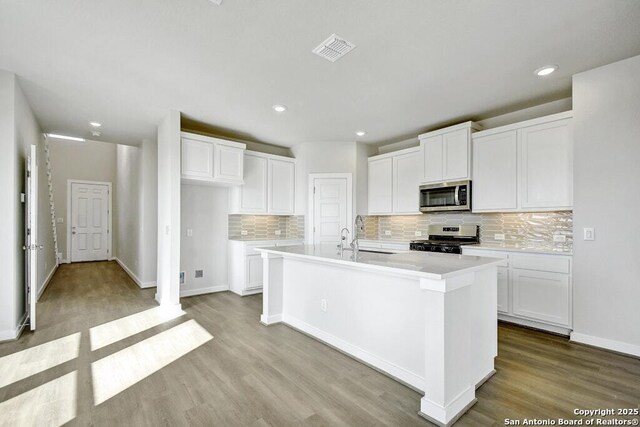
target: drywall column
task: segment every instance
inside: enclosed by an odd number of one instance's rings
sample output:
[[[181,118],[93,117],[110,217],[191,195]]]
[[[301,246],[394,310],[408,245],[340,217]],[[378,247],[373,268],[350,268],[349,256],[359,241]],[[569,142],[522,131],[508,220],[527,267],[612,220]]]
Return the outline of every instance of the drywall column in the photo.
[[[180,112],[171,110],[158,128],[158,210],[157,287],[156,300],[162,305],[179,305],[180,237],[180,206],[181,200],[180,161],[181,157],[180,142]]]
[[[640,197],[636,188],[640,180],[638,161],[640,157],[640,55],[573,76],[574,176],[574,237],[573,292],[573,327],[572,340],[640,356],[640,311],[637,306],[640,299],[640,267],[637,243],[640,239],[640,228],[636,222],[640,212]],[[587,227],[595,229],[595,241],[583,240],[583,229]]]
[[[140,264],[140,277],[144,287],[151,287],[156,286],[158,246],[157,248],[158,236],[158,147],[156,141],[148,140],[143,140],[141,145],[140,176],[140,216],[141,220],[140,229],[140,252],[139,256]]]

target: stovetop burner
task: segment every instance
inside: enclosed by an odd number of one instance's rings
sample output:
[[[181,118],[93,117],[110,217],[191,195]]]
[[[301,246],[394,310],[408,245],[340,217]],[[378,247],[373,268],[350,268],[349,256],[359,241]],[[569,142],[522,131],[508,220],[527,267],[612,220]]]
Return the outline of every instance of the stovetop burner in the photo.
[[[462,245],[479,244],[479,226],[475,225],[449,226],[437,226],[431,225],[429,228],[429,239],[412,241],[410,244],[410,250],[460,254],[462,251]]]

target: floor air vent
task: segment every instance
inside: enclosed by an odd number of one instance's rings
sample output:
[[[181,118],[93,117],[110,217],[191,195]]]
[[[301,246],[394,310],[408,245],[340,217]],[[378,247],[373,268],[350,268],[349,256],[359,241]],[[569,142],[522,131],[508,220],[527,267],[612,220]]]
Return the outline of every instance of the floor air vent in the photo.
[[[312,52],[332,62],[334,62],[342,57],[356,47],[354,44],[347,41],[335,34],[333,34],[326,40],[316,47]]]

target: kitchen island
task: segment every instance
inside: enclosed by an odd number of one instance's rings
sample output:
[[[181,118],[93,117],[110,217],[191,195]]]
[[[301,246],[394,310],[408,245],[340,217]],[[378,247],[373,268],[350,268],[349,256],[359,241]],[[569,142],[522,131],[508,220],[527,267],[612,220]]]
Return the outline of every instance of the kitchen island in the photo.
[[[476,402],[475,389],[494,373],[494,359],[497,354],[497,266],[501,261],[494,258],[420,252],[385,253],[342,251],[334,245],[299,245],[286,247],[258,248],[263,257],[263,310],[261,321],[265,326],[282,322],[348,354],[423,393],[419,414],[440,425],[450,425]]]

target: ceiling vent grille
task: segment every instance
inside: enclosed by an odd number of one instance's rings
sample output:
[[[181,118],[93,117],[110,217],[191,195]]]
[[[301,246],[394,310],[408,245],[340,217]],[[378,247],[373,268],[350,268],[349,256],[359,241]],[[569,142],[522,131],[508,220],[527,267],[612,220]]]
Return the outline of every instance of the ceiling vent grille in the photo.
[[[335,34],[333,34],[326,40],[316,47],[312,52],[325,59],[329,60],[330,62],[334,62],[345,55],[356,47],[353,43],[347,41]]]

